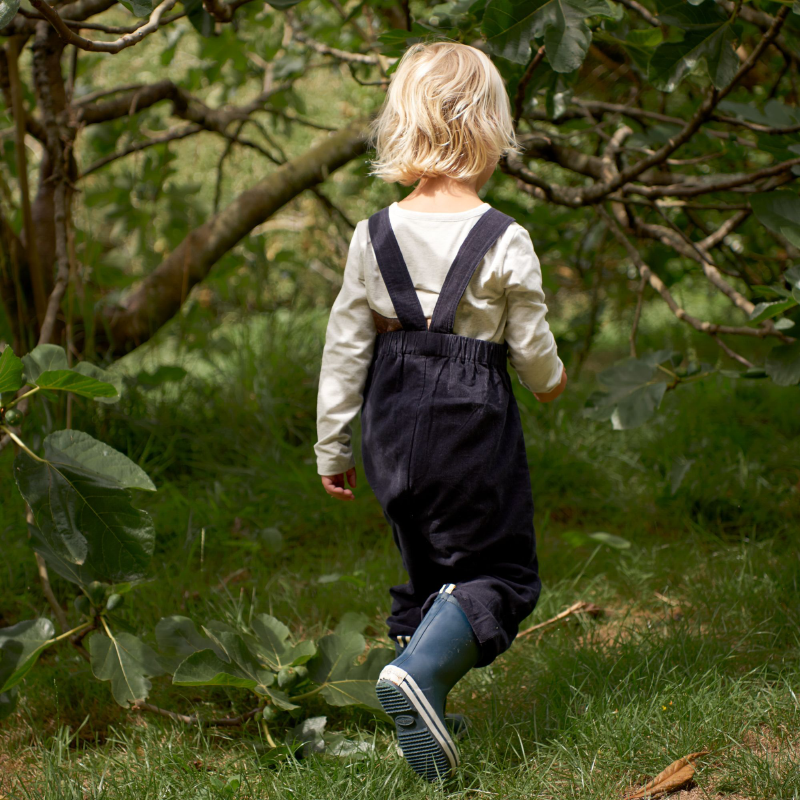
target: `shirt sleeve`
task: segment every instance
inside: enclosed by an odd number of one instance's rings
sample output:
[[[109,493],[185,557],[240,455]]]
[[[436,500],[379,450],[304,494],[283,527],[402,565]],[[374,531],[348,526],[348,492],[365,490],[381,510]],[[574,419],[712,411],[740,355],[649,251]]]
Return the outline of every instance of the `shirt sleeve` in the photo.
[[[343,285],[333,305],[328,322],[321,366],[317,406],[317,428],[318,440],[314,447],[319,475],[335,475],[346,471],[355,465],[351,439],[351,425],[361,408],[365,383],[373,352],[376,331],[366,293],[363,258],[365,250],[367,220],[362,220],[356,227],[351,242],[344,272]]]
[[[505,337],[509,350],[509,360],[516,371],[521,384],[532,392],[541,393],[549,392],[558,386],[562,375],[563,365],[557,353],[556,343],[546,318],[547,310],[542,284],[541,268],[529,234],[521,225],[515,225],[513,237],[509,243],[503,267],[507,305],[507,317]]]

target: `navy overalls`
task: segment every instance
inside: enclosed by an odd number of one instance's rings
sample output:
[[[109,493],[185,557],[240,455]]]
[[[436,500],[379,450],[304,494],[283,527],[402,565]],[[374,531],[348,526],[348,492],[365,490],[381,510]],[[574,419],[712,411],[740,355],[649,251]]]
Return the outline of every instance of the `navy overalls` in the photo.
[[[429,328],[389,220],[388,207],[369,218],[369,230],[377,262],[402,329],[378,334],[366,381],[362,411],[362,452],[365,474],[385,513],[409,577],[408,583],[390,588],[392,610],[388,622],[392,639],[413,634],[444,582],[457,584],[454,593],[471,624],[482,651],[477,666],[486,666],[511,645],[521,621],[533,611],[540,592],[533,523],[533,502],[520,417],[507,367],[507,345],[453,334],[452,329],[459,302],[478,264],[513,219],[490,207],[469,232],[447,274]]]

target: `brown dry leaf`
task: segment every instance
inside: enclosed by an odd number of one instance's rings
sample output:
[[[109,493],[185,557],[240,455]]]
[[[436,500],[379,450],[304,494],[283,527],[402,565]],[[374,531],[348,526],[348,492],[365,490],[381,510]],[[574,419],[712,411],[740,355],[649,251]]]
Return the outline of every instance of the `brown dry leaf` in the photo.
[[[658,797],[685,787],[692,781],[695,773],[694,761],[701,756],[707,754],[708,750],[705,750],[690,754],[675,761],[642,788],[638,790],[632,789],[625,796],[625,800],[647,800]]]

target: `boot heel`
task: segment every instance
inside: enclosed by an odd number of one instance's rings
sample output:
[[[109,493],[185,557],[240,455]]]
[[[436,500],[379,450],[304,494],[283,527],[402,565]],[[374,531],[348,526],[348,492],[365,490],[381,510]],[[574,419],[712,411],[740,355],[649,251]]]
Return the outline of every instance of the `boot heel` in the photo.
[[[412,688],[405,685],[405,679],[400,676],[401,670],[389,667],[385,670],[387,676],[382,675],[376,686],[376,693],[383,709],[395,722],[399,746],[404,757],[415,772],[430,782],[452,777],[458,762],[454,743],[446,731],[442,732],[431,717],[429,710],[424,707],[424,698],[417,697]]]

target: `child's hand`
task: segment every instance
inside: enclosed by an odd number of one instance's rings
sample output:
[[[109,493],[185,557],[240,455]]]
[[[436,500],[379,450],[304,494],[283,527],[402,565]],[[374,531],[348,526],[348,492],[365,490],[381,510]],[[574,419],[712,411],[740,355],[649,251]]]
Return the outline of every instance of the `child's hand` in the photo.
[[[553,390],[547,393],[534,393],[534,397],[539,401],[545,403],[551,402],[558,398],[565,390],[567,383],[567,374],[565,368],[563,370],[560,384]]]
[[[345,473],[331,476],[322,476],[321,479],[323,487],[328,494],[332,497],[342,500],[350,501],[355,499],[353,492],[349,489],[345,488],[345,475],[350,486],[355,488],[356,484],[356,470],[354,466]]]

